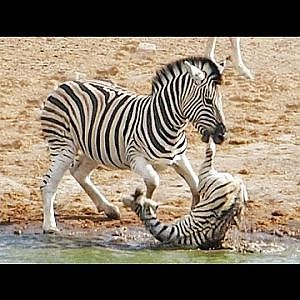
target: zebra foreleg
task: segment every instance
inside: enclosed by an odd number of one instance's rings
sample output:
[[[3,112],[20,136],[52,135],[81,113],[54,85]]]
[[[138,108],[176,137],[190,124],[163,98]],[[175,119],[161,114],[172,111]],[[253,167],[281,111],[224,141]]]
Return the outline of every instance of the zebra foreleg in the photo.
[[[155,190],[159,185],[159,177],[158,173],[154,170],[153,166],[144,158],[143,157],[139,157],[134,160],[133,166],[132,168],[134,172],[143,177],[145,184],[147,188],[146,194],[146,198],[147,198],[151,199],[153,194]]]
[[[190,188],[193,198],[192,197],[192,202],[191,209],[193,209],[200,200],[200,194],[198,191],[199,180],[198,177],[193,170],[191,165],[185,154],[180,158],[182,159],[178,160],[172,165],[176,172],[186,181]]]
[[[75,161],[74,165],[71,166],[70,171],[73,176],[81,186],[91,199],[97,208],[98,212],[104,211],[107,216],[112,219],[120,219],[120,212],[118,207],[110,203],[99,191],[90,179],[90,175],[92,171],[96,168],[98,164],[94,161],[90,159],[83,155],[79,157],[79,159]]]
[[[58,156],[53,156],[51,165],[49,169],[47,174],[44,176],[43,183],[40,188],[43,202],[43,233],[54,233],[59,231],[56,224],[54,213],[54,201],[58,185],[62,178],[65,172],[67,171],[73,160],[73,158],[69,156],[69,153],[63,153],[56,155]]]

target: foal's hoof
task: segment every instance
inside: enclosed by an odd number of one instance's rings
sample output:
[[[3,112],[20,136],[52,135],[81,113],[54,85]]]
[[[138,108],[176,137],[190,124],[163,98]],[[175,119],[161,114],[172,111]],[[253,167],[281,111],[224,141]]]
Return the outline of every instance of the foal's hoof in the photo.
[[[119,209],[117,206],[112,206],[114,207],[111,207],[107,210],[105,212],[106,216],[111,219],[119,220],[121,217]]]

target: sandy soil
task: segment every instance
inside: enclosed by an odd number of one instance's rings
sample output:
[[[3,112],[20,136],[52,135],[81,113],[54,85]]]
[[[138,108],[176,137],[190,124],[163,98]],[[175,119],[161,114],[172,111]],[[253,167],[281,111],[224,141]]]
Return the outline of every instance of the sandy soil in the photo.
[[[75,72],[84,73],[89,78],[107,78],[136,92],[146,94],[150,92],[151,81],[156,69],[166,63],[188,55],[200,55],[204,53],[206,38],[38,38],[4,38],[0,39],[0,173],[0,231],[25,231],[33,228],[42,233],[42,204],[39,192],[40,181],[49,164],[49,153],[40,133],[39,116],[42,101],[56,84],[74,77]],[[242,38],[242,51],[245,62],[255,75],[255,80],[251,81],[238,75],[230,62],[228,62],[222,89],[229,136],[226,142],[217,148],[216,169],[239,175],[246,183],[250,198],[245,220],[247,230],[270,232],[279,235],[288,235],[300,238],[300,160],[300,117],[300,38]],[[141,178],[129,171],[108,171],[99,169],[94,172],[93,179],[107,198],[120,207],[122,217],[121,221],[109,220],[102,213],[98,214],[92,202],[68,172],[60,184],[55,205],[58,226],[67,230],[99,230],[136,224],[141,225],[133,213],[123,207],[120,199],[131,192],[138,186],[144,186]],[[163,220],[170,221],[189,211],[191,196],[187,184],[171,169],[161,172],[161,185],[153,198],[167,205],[159,209],[159,215]],[[199,169],[204,153],[204,145],[193,128],[188,127],[189,143],[188,155],[195,170]],[[220,60],[230,55],[229,39],[222,38],[217,43],[216,57]],[[145,54],[137,50],[139,42],[154,43],[157,49],[155,53]]]

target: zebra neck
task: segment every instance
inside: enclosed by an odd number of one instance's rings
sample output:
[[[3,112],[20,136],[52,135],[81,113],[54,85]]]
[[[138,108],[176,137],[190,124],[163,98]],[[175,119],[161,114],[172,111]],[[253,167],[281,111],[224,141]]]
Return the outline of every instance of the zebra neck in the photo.
[[[169,136],[169,138],[175,138],[182,133],[188,124],[188,120],[182,116],[181,110],[179,104],[177,95],[175,93],[172,98],[164,96],[163,92],[157,92],[152,98],[151,104],[149,107],[148,116],[151,120],[155,122],[155,126],[159,132],[166,132],[165,136]]]
[[[200,176],[210,172],[214,172],[215,171],[214,167],[213,158],[213,153],[211,152],[206,152],[206,156],[204,161],[203,162],[201,166],[201,169],[199,175]]]

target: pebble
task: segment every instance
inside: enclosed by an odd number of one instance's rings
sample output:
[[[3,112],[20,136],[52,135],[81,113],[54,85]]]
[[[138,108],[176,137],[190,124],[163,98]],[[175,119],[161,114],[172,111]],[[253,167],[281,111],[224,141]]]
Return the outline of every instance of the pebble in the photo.
[[[285,216],[283,215],[285,214],[280,211],[276,210],[272,212],[271,215],[274,216]]]
[[[144,59],[149,59],[154,53],[155,55],[156,50],[156,46],[155,44],[147,43],[139,43],[138,47],[137,48],[137,52],[136,52],[140,57]]]
[[[137,51],[153,52],[153,54],[156,50],[156,45],[151,43],[139,43],[138,48],[137,46]]]

